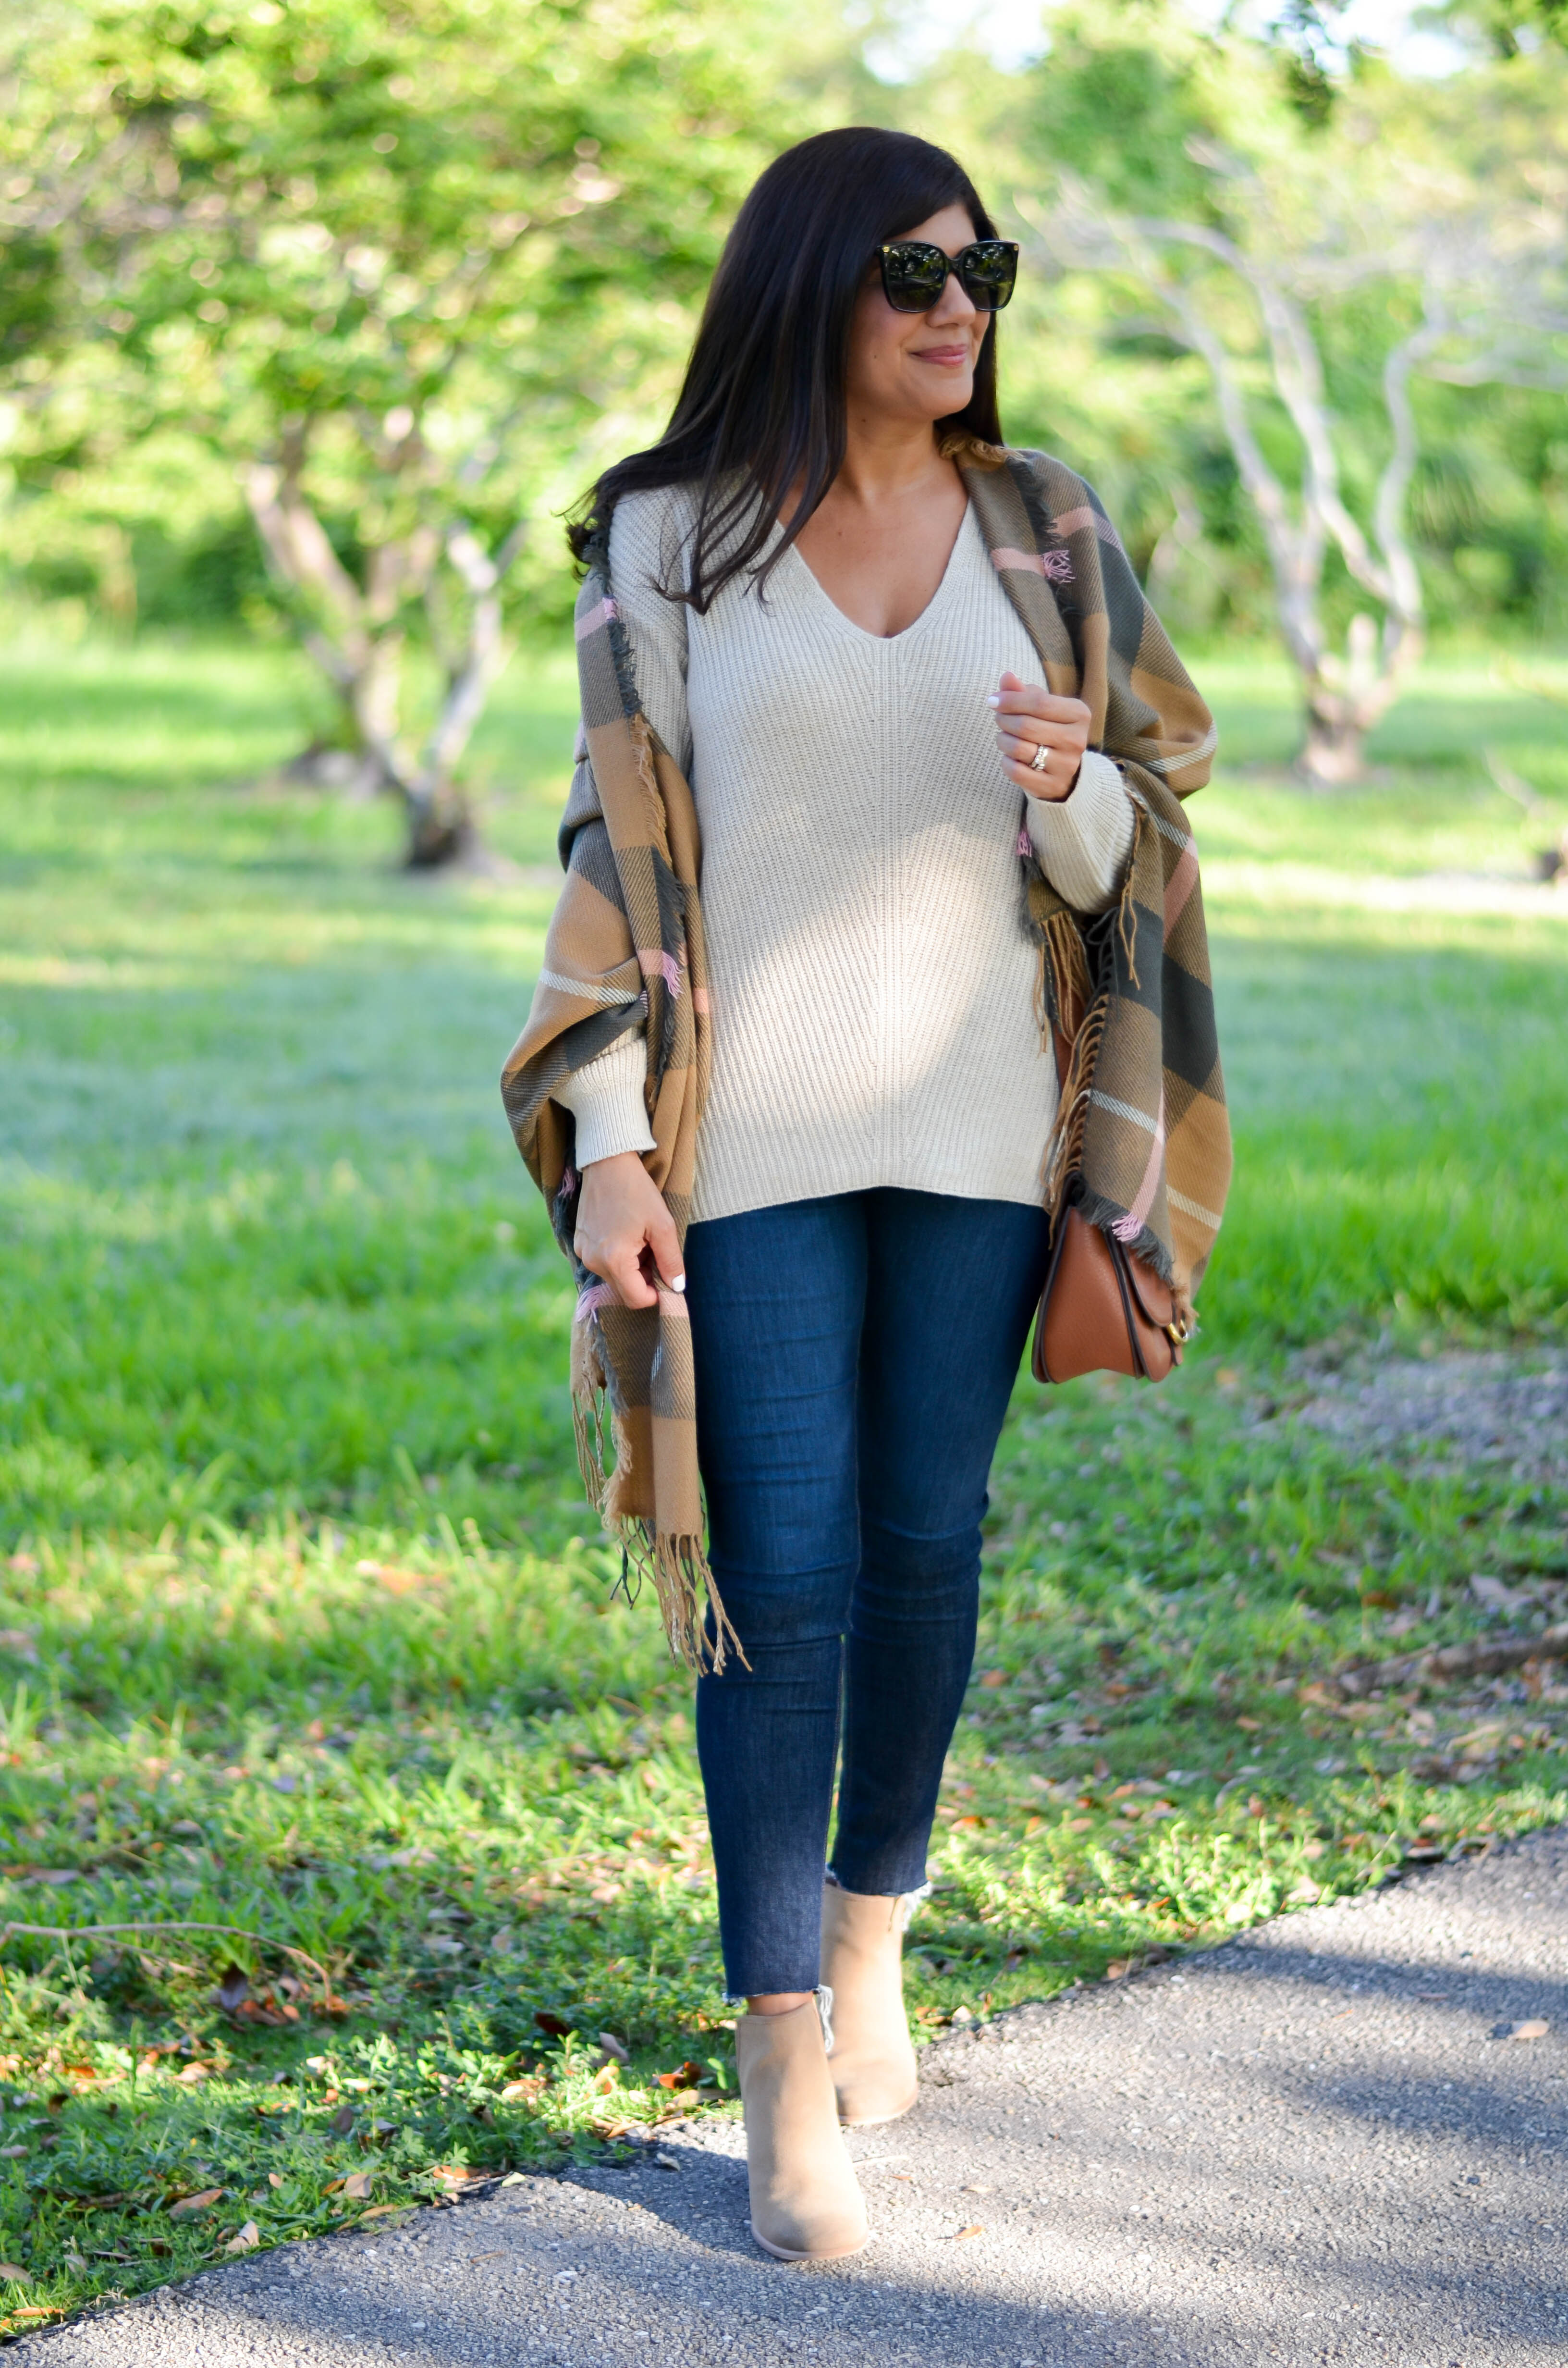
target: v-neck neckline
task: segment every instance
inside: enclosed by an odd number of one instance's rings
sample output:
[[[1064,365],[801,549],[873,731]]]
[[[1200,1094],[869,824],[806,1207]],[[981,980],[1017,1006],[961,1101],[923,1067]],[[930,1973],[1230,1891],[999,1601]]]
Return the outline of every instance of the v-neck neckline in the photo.
[[[966,497],[965,508],[937,585],[923,610],[896,634],[885,635],[871,632],[843,610],[820,581],[796,543],[785,553],[785,564],[794,564],[802,573],[816,598],[845,630],[877,647],[894,648],[918,632],[935,614],[949,589],[961,548],[971,525],[979,531],[972,507]]]

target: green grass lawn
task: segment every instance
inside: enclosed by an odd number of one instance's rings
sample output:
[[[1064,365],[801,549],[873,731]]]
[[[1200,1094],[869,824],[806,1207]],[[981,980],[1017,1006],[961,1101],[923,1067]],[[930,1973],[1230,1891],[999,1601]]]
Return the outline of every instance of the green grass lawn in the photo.
[[[508,877],[415,881],[396,871],[397,817],[286,790],[272,776],[310,730],[311,691],[287,653],[153,644],[133,650],[23,648],[0,662],[0,1748],[1,2256],[0,2330],[264,2243],[438,2195],[461,2174],[615,2148],[641,2124],[724,2102],[733,2086],[686,1680],[664,1660],[652,1605],[626,1606],[577,1486],[563,1382],[571,1292],[502,1121],[494,1078],[524,1009],[554,890],[548,869],[574,718],[570,668],[553,653],[513,670],[473,751],[489,841],[517,867]],[[1239,1168],[1196,1356],[1168,1390],[1021,1388],[998,1465],[979,1673],[946,1785],[933,1898],[915,1933],[915,2003],[929,2030],[1378,1876],[1403,1856],[1568,1813],[1558,1703],[1534,1681],[1336,1709],[1316,1681],[1345,1656],[1466,1634],[1485,1623],[1468,1577],[1568,1575],[1565,1496],[1483,1470],[1432,1477],[1257,1413],[1300,1395],[1300,1353],[1559,1339],[1568,1300],[1568,909],[1398,909],[1423,874],[1505,881],[1568,818],[1568,711],[1509,689],[1483,655],[1436,664],[1380,734],[1369,791],[1312,800],[1285,786],[1290,685],[1265,661],[1203,667],[1233,768],[1197,801]],[[1528,820],[1488,780],[1486,747],[1536,785],[1547,806]]]

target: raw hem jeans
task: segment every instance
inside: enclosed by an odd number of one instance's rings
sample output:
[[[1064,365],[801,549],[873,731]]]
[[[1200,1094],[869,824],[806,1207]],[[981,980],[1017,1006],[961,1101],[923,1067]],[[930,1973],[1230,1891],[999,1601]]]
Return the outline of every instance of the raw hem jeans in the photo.
[[[842,1766],[831,1874],[851,1893],[896,1896],[920,1888],[943,1762],[971,1669],[988,1471],[1044,1272],[1049,1231],[1043,1211],[1014,1203],[882,1189],[776,1206],[692,1225],[685,1247],[697,1381],[699,1456],[707,1493],[715,1580],[749,1659],[698,1684],[698,1741],[718,1877],[722,1943],[731,1996],[812,1990],[819,1980],[821,1897],[842,1711]]]

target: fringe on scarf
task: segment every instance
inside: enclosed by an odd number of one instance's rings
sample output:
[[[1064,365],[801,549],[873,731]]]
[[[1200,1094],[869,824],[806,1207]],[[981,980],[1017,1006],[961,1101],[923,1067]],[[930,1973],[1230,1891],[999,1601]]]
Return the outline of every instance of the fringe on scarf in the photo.
[[[1090,1006],[1091,984],[1082,934],[1074,915],[1064,909],[1049,914],[1042,924],[1040,975],[1037,984],[1037,1011],[1044,1036],[1052,1048],[1062,1042],[1071,1046],[1064,1073],[1060,1076],[1057,1111],[1040,1168],[1046,1209],[1053,1220],[1059,1215],[1067,1183],[1079,1163],[1089,1106],[1089,1089],[1108,1008],[1104,996]]]
[[[1108,997],[1102,995],[1086,1015],[1073,1040],[1068,1069],[1061,1084],[1057,1113],[1046,1151],[1042,1178],[1046,1207],[1053,1221],[1059,1214],[1068,1181],[1081,1166],[1084,1138],[1090,1105],[1092,1081],[1108,1009]]]
[[[616,1468],[621,1468],[626,1452],[619,1421],[610,1396],[606,1371],[588,1320],[573,1326],[570,1393],[578,1463],[587,1498],[608,1532],[615,1539],[637,1581],[650,1580],[655,1590],[671,1655],[699,1676],[722,1674],[732,1649],[744,1668],[751,1666],[722,1600],[700,1536],[656,1533],[642,1517],[617,1515],[610,1503]],[[711,1622],[711,1636],[703,1611],[704,1598]],[[614,1451],[613,1469],[607,1450]]]
[[[1072,1042],[1080,1029],[1090,998],[1090,979],[1081,931],[1073,915],[1064,909],[1051,913],[1041,925],[1041,944],[1036,986],[1036,1017],[1047,1043],[1057,1030]]]
[[[607,1457],[607,1430],[614,1443],[614,1414],[609,1398],[607,1376],[587,1321],[574,1321],[571,1337],[569,1388],[578,1467],[589,1502],[602,1516],[610,1479]]]
[[[1134,815],[1133,837],[1118,908],[1118,926],[1131,986],[1140,985],[1135,961],[1137,921],[1133,887],[1142,839],[1148,825],[1147,810],[1140,798],[1131,800]]]
[[[744,1668],[751,1668],[718,1591],[700,1536],[659,1534],[649,1553],[645,1525],[638,1524],[642,1536],[641,1568],[651,1572],[672,1655],[698,1675],[722,1673],[731,1646]],[[701,1607],[704,1595],[711,1622],[711,1636]]]

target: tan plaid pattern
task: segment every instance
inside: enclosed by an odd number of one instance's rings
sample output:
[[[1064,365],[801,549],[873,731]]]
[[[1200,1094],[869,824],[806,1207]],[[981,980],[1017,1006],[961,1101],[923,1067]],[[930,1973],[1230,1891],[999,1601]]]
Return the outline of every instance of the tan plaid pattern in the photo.
[[[1119,908],[1103,917],[1073,915],[1045,879],[1031,850],[1025,858],[1027,913],[1041,951],[1042,1016],[1060,1021],[1073,1052],[1046,1164],[1046,1200],[1053,1216],[1068,1202],[1152,1263],[1175,1290],[1178,1312],[1188,1317],[1221,1220],[1233,1165],[1196,848],[1180,801],[1208,781],[1216,739],[1212,720],[1148,603],[1113,527],[1090,486],[1049,456],[971,447],[955,452],[1001,581],[1040,653],[1050,689],[1091,707],[1090,742],[1119,764],[1136,811],[1134,846]]]
[[[958,442],[951,447],[1001,580],[1036,645],[1050,689],[1085,699],[1092,711],[1091,742],[1122,765],[1138,819],[1120,905],[1106,916],[1074,915],[1048,884],[1024,831],[1019,841],[1028,922],[1040,951],[1040,1025],[1060,1024],[1074,1048],[1041,1188],[1053,1214],[1068,1201],[1154,1264],[1188,1307],[1218,1229],[1231,1167],[1195,848],[1179,801],[1207,780],[1214,742],[1212,722],[1150,608],[1099,501],[1083,481],[1050,458]],[[572,1120],[551,1090],[632,1028],[647,1034],[649,1121],[658,1148],[644,1156],[684,1239],[710,1060],[708,985],[699,894],[700,848],[691,790],[642,714],[600,538],[575,605],[584,729],[560,838],[566,875],[527,1024],[505,1066],[502,1094],[517,1143],[577,1276],[571,1383],[584,1477],[598,1511],[637,1567],[653,1576],[673,1651],[694,1666],[721,1668],[736,1641],[713,1587],[704,1548],[690,1331],[681,1296],[660,1288],[655,1310],[626,1311],[572,1252],[580,1178],[572,1163]]]

